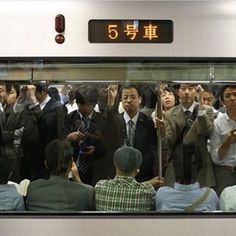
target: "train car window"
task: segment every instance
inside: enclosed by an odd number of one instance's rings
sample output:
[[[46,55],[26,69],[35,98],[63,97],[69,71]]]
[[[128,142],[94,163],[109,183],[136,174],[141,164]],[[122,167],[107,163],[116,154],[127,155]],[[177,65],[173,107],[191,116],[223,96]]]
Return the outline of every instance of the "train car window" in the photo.
[[[62,212],[70,213],[87,212],[149,213],[211,212],[235,210],[233,198],[235,179],[235,120],[236,86],[234,82],[235,64],[217,63],[184,63],[137,62],[133,63],[79,63],[69,64],[63,63],[1,64],[0,75],[0,177],[1,183],[0,208],[1,212],[23,212],[27,213],[40,212],[58,214]]]

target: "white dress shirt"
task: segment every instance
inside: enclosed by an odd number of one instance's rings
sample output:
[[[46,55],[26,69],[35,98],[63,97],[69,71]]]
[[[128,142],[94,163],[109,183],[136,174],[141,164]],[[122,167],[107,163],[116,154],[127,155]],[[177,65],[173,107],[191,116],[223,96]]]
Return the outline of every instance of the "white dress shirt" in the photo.
[[[134,124],[136,130],[136,126],[138,118],[139,112],[131,119],[129,115],[125,112],[124,113],[124,118],[126,125],[127,137],[129,133],[129,125],[128,124],[129,120],[132,120]]]
[[[236,123],[234,120],[230,119],[226,112],[216,118],[214,121],[214,127],[210,140],[210,149],[211,155],[213,162],[217,164],[217,165],[228,166],[236,166],[236,144],[231,144],[229,149],[227,153],[224,158],[220,161],[218,158],[218,151],[220,147],[224,141],[226,137],[226,136],[231,130],[236,129]]]
[[[43,101],[39,104],[40,106],[40,108],[42,111],[51,98],[49,95],[43,100],[45,101]]]

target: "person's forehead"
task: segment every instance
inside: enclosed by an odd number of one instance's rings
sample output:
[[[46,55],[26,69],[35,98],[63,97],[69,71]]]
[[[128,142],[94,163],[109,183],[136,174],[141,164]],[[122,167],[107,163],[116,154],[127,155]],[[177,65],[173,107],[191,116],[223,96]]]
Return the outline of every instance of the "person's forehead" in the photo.
[[[232,87],[228,87],[224,90],[224,94],[228,93],[232,93],[236,92],[236,88]]]
[[[137,88],[125,88],[122,90],[122,94],[138,94],[138,93],[136,89]]]
[[[205,91],[202,93],[202,97],[209,97],[209,98],[213,97],[213,94],[210,92]]]
[[[5,85],[1,85],[0,83],[0,89],[5,90],[6,88],[6,86]]]
[[[173,94],[173,92],[172,91],[164,90],[160,93],[163,94]]]
[[[195,84],[192,84],[188,83],[190,84],[182,83],[184,84],[180,84],[180,88],[183,87],[195,87]]]

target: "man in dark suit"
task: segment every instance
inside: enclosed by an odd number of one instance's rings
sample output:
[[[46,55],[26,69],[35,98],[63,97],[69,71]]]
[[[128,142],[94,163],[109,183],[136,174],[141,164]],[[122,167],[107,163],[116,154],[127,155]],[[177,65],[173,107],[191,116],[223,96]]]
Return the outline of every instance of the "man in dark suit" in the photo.
[[[158,168],[157,163],[158,163],[156,150],[157,144],[157,137],[155,128],[153,123],[151,119],[139,111],[141,102],[141,94],[137,86],[131,84],[127,86],[122,87],[121,92],[121,99],[123,107],[125,111],[124,113],[118,115],[117,118],[121,135],[119,145],[125,145],[132,146],[142,152],[143,157],[143,161],[139,173],[135,178],[139,181],[146,181],[158,175]],[[112,99],[114,100],[114,96]]]
[[[95,86],[87,85],[82,85],[75,91],[75,99],[78,106],[78,110],[73,111],[67,115],[65,125],[65,131],[67,135],[67,139],[70,140],[74,148],[74,153],[73,157],[77,164],[81,179],[84,183],[89,184],[93,184],[93,177],[95,166],[95,160],[102,157],[104,155],[105,151],[103,143],[103,136],[100,128],[104,125],[103,117],[99,112],[95,112],[94,108],[97,102],[98,96],[98,91]]]
[[[35,85],[35,97],[39,103],[39,107],[38,111],[36,111],[38,119],[39,138],[40,142],[40,155],[39,166],[41,170],[39,174],[43,176],[40,177],[44,177],[44,159],[45,161],[44,151],[48,143],[54,139],[60,139],[60,140],[64,138],[64,122],[66,113],[61,103],[55,99],[50,97],[48,94],[48,86],[46,82],[41,82],[36,84]]]
[[[33,143],[25,141],[24,139],[24,143],[27,143],[27,150],[23,151],[28,153],[26,155],[33,158],[30,158],[31,164],[31,178],[32,180],[44,177],[48,177],[47,171],[44,166],[44,162],[45,158],[44,151],[48,143],[54,139],[64,139],[64,126],[65,110],[60,102],[52,98],[48,95],[48,86],[46,82],[41,82],[34,85],[29,85],[22,88],[20,96],[15,107],[14,106],[15,112],[19,112],[24,111],[26,117],[30,117],[35,119],[30,119],[27,125],[33,125],[31,129],[36,131],[31,135],[36,137],[35,138],[29,137],[25,139],[34,140]],[[33,120],[35,123],[30,124]]]

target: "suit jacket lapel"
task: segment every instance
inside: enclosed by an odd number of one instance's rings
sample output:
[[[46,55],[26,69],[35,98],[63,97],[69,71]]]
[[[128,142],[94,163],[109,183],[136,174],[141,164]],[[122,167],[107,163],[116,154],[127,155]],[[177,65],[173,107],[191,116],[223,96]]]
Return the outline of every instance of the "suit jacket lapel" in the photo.
[[[179,106],[176,110],[172,115],[173,115],[173,118],[176,123],[177,127],[181,130],[186,126],[185,116],[181,106],[180,104]]]
[[[143,137],[142,133],[144,129],[143,130],[144,118],[144,114],[140,113],[139,114],[136,126],[134,140],[134,146],[137,145],[137,141],[139,140],[139,137]]]

